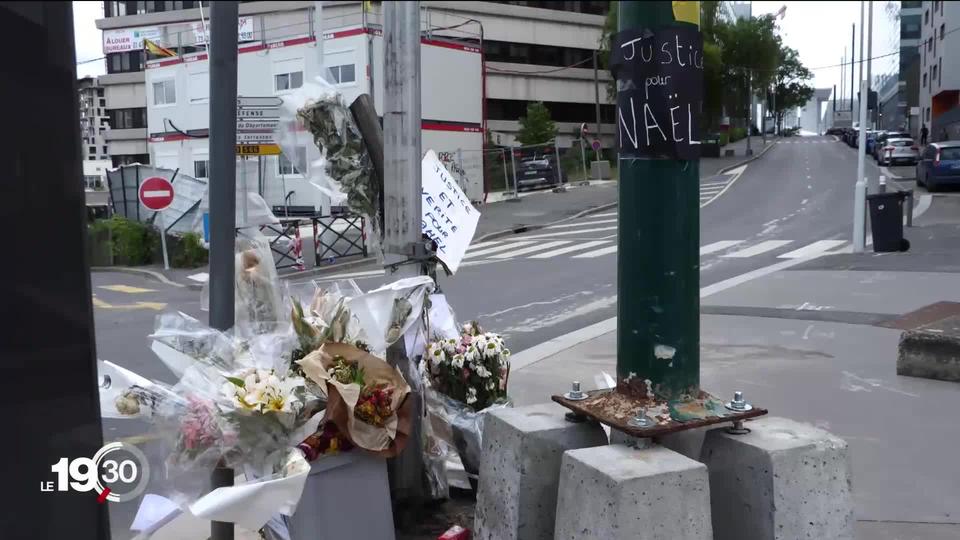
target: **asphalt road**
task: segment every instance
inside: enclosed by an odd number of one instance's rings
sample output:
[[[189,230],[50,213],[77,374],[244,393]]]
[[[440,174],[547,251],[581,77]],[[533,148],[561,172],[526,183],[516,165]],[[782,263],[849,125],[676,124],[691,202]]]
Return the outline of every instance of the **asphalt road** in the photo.
[[[765,267],[848,247],[851,230],[856,153],[831,137],[797,137],[782,140],[763,157],[732,173],[701,179],[701,287],[720,284]],[[491,330],[504,333],[512,350],[519,351],[616,315],[616,209],[593,214],[559,226],[506,237],[472,246],[467,255],[467,262],[453,278],[440,277],[440,285],[461,320],[477,319]],[[355,279],[362,289],[371,289],[388,281],[377,269],[366,268],[318,278],[322,283],[340,279]],[[866,173],[876,176],[880,170],[870,163]]]
[[[857,154],[831,137],[805,137],[782,140],[759,159],[730,173],[701,179],[701,287],[721,287],[726,283],[749,279],[756,270],[807,260],[812,256],[849,247]],[[515,353],[616,315],[617,211],[615,207],[554,226],[473,244],[457,276],[438,280],[461,321],[477,319],[489,330],[503,333]],[[149,350],[146,336],[153,332],[155,316],[165,310],[179,310],[205,321],[198,291],[162,284],[126,273],[93,273],[98,358],[113,361],[144,376],[172,383],[172,375]],[[322,284],[338,279],[355,279],[362,289],[371,289],[389,281],[378,268],[367,267],[317,278]],[[148,428],[138,421],[104,421],[105,440],[137,440]],[[132,503],[111,506],[111,526],[117,539],[132,537],[127,530],[137,507]],[[142,446],[153,461],[162,462],[159,447],[146,440]],[[881,171],[869,162],[867,173],[876,176]]]

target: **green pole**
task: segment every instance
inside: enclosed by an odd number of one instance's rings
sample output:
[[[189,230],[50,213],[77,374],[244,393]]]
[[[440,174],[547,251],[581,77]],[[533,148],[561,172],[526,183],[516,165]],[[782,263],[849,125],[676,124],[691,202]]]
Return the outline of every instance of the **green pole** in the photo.
[[[672,400],[699,395],[699,160],[620,157],[619,161],[618,300],[617,361],[618,390],[632,396],[645,397],[648,391],[646,380],[657,397]],[[618,1],[618,31],[676,25],[671,1]]]

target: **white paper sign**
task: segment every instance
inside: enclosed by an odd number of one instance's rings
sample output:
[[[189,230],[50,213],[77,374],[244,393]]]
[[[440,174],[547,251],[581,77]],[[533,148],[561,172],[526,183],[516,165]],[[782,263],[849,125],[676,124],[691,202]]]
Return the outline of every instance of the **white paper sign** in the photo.
[[[240,17],[238,20],[238,42],[254,41],[254,26],[252,17]],[[206,23],[206,34],[204,31],[204,25],[199,22],[192,23],[192,28],[196,44],[207,44],[210,28],[209,19]]]
[[[437,243],[437,256],[452,272],[456,272],[474,235],[480,214],[471,204],[451,175],[433,150],[428,150],[422,162],[422,232]]]

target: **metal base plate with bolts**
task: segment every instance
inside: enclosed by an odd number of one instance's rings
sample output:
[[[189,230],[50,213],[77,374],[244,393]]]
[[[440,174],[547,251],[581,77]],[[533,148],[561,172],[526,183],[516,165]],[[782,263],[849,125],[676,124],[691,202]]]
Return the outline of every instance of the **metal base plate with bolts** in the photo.
[[[768,410],[755,407],[744,401],[741,393],[726,403],[703,391],[697,399],[686,402],[667,402],[663,400],[636,399],[619,393],[614,390],[599,390],[580,392],[577,384],[576,391],[552,396],[552,400],[572,411],[573,415],[597,421],[632,437],[649,438],[706,426],[727,423],[733,423],[733,430],[745,430],[742,421],[767,414]],[[669,418],[652,412],[670,410]],[[726,408],[727,403],[743,409]],[[577,399],[568,398],[569,394],[574,395]]]

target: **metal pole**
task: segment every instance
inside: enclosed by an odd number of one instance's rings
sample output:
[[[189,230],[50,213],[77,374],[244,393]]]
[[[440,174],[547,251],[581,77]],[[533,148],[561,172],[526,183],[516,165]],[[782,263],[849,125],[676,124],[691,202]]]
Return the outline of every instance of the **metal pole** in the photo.
[[[859,116],[858,155],[857,175],[855,182],[855,190],[853,236],[854,252],[863,252],[865,245],[865,206],[867,186],[867,180],[864,175],[865,165],[866,134],[865,127],[867,104],[867,100],[863,99],[867,86],[866,82],[862,77],[863,40],[864,4],[861,0],[861,59],[860,72],[861,78],[860,85]]]
[[[422,255],[421,210],[421,104],[420,3],[416,1],[404,2],[387,2],[383,4],[384,18],[383,30],[384,52],[384,172],[391,180],[384,183],[384,262],[392,279],[416,276],[423,274],[424,264],[409,264],[411,257]],[[420,444],[409,444],[401,454],[389,462],[389,477],[394,502],[405,500],[422,500],[425,495],[422,450]],[[388,348],[386,360],[406,374],[415,370],[406,354],[404,339],[402,338]],[[411,441],[422,441],[422,415],[415,414],[410,435]],[[414,411],[421,411],[423,396],[416,389],[410,394]]]
[[[749,156],[753,154],[751,146],[752,124],[752,70],[748,70],[748,92],[747,97],[748,101],[747,112],[747,142],[746,155]]]
[[[464,176],[463,171],[464,171],[462,163],[462,152],[461,148],[457,148],[457,160],[459,181],[461,188],[466,192],[467,190],[464,181]]]
[[[633,395],[642,385],[642,398],[647,392],[643,380],[650,379],[654,393],[660,398],[673,399],[699,395],[699,160],[655,159],[620,159],[619,168],[618,276],[617,371],[618,387]],[[672,3],[667,1],[619,2],[618,30],[647,28],[655,31],[658,27],[675,24]],[[672,357],[668,363],[656,357],[665,351]]]
[[[513,177],[514,195],[516,197],[518,197],[518,179],[516,169],[515,157],[515,153],[512,147],[510,151],[511,159],[511,164]]]
[[[318,72],[324,80],[327,80],[325,69],[323,29],[323,2],[319,0],[315,0],[312,12],[312,25],[316,40],[316,46],[315,50],[316,54]]]
[[[163,212],[157,212],[156,216],[159,221],[159,227],[161,239],[161,244],[164,267],[165,271],[170,269],[166,238],[167,234]]]
[[[501,148],[501,155],[503,168],[504,180],[504,190],[508,189],[509,185],[508,181],[509,177],[506,164],[506,150]]]
[[[554,144],[556,160],[557,172],[557,178],[558,184],[563,184],[564,182],[563,174],[560,157],[559,147],[558,143],[558,139],[559,138],[555,137]]]
[[[245,156],[240,159],[241,169],[241,190],[243,194],[242,197],[242,224],[244,227],[248,226],[248,206],[247,199],[248,191],[247,172],[246,167],[247,159]]]
[[[598,64],[598,52],[593,50],[593,55],[592,57],[594,74],[595,96],[595,133],[597,138],[602,141],[601,131],[600,130],[601,114],[600,110],[599,89]],[[599,149],[596,152],[596,161],[601,161],[601,153]]]
[[[872,119],[873,117],[869,108],[870,104],[871,76],[871,63],[870,58],[872,54],[872,37],[873,3],[871,0],[868,4],[867,37],[867,51],[866,56],[861,57],[866,60],[866,76],[865,83],[866,91],[861,95],[861,99],[867,102],[867,114],[870,119],[869,126],[873,125]],[[868,180],[868,192],[872,192],[876,185],[875,183]]]
[[[209,184],[210,238],[209,322],[212,327],[225,331],[234,326],[234,267],[236,192],[236,168],[235,163],[237,78],[238,3],[234,1],[222,1],[211,4],[209,55],[210,84],[209,95],[210,136],[209,143],[211,172]],[[233,523],[211,522],[211,536],[212,540],[234,540]],[[233,485],[233,470],[219,466],[213,473],[212,484],[214,488]]]
[[[582,162],[583,174],[584,175],[583,180],[586,181],[588,180],[588,176],[587,171],[585,153],[584,139],[582,136],[580,139],[581,158]]]
[[[856,27],[855,23],[852,23],[851,47],[850,77],[850,91],[851,97],[850,101],[851,121],[851,128],[852,126],[852,122],[854,111],[854,91],[855,93],[854,69],[856,53],[855,43]]]

